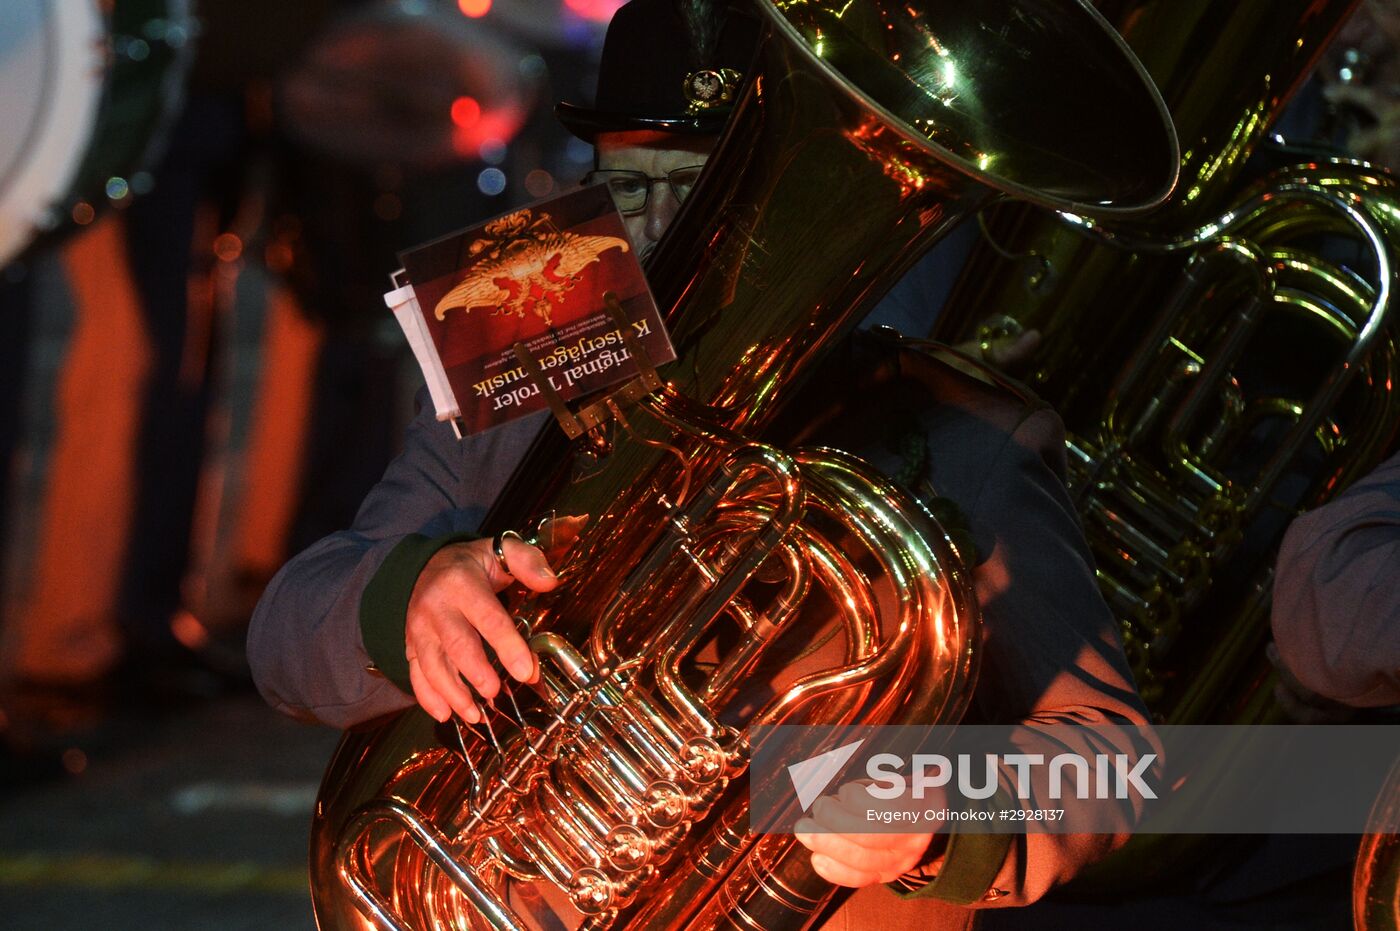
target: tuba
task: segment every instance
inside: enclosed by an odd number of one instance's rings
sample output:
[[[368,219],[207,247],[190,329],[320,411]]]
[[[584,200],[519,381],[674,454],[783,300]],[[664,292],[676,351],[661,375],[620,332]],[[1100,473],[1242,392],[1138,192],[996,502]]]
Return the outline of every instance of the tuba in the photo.
[[[554,512],[593,516],[559,568],[562,586],[546,596],[516,597],[510,606],[541,661],[538,685],[504,691],[480,726],[438,725],[416,708],[345,736],[324,778],[312,829],[312,896],[321,929],[802,927],[832,896],[793,837],[748,835],[745,727],[781,723],[940,723],[959,719],[975,679],[978,614],[963,565],[947,534],[918,503],[855,457],[829,449],[780,450],[763,442],[763,431],[812,365],[948,227],[999,192],[1085,213],[1121,212],[1161,201],[1175,180],[1175,137],[1155,89],[1117,37],[1087,5],[1027,1],[924,5],[890,0],[758,0],[765,32],[743,96],[703,177],[647,270],[679,355],[658,392],[623,390],[602,402],[609,415],[571,445],[554,429],[542,435],[486,520],[488,534]]]
[[[1246,591],[1232,627],[1211,631],[1205,621],[1231,612],[1231,578],[1271,555],[1291,516],[1321,504],[1384,459],[1400,419],[1400,403],[1392,389],[1399,375],[1392,296],[1400,281],[1400,184],[1389,172],[1335,158],[1281,169],[1248,187],[1220,218],[1175,240],[1150,242],[1101,230],[1098,239],[1126,252],[1183,257],[1182,276],[1103,396],[1097,424],[1070,430],[1070,485],[1093,548],[1103,592],[1122,623],[1125,646],[1144,698],[1173,725],[1221,719],[1258,720],[1268,713],[1268,689],[1241,705],[1239,671],[1257,663],[1267,639],[1270,581],[1267,571]],[[1290,347],[1308,346],[1307,355],[1291,358]]]
[[[970,332],[989,313],[992,332],[1039,328],[1044,340],[1028,380],[1066,419],[1074,497],[1143,697],[1160,721],[1176,724],[1262,721],[1273,716],[1266,659],[1272,552],[1292,515],[1320,504],[1378,463],[1394,436],[1396,353],[1391,297],[1397,284],[1397,180],[1384,170],[1345,160],[1310,158],[1246,185],[1240,182],[1245,163],[1356,4],[1355,0],[1260,2],[1105,0],[1097,5],[1119,26],[1163,91],[1184,143],[1181,183],[1165,205],[1125,222],[1094,222],[1015,207],[1000,209],[985,223],[993,240],[971,257],[937,326],[943,339]]]
[[[1180,184],[1168,203],[1125,222],[1098,223],[1015,206],[988,211],[989,242],[973,253],[939,321],[936,336],[970,334],[987,314],[997,313],[988,335],[1038,328],[1044,341],[1027,381],[1058,408],[1066,423],[1073,495],[1142,695],[1157,719],[1170,724],[1257,723],[1277,721],[1267,647],[1275,549],[1291,517],[1326,501],[1381,461],[1399,428],[1395,294],[1400,282],[1400,186],[1391,172],[1351,160],[1310,157],[1243,184],[1245,163],[1358,3],[1354,0],[1103,0],[1096,5],[1123,31],[1167,99],[1184,146]],[[1178,870],[1198,863],[1204,847],[1198,838],[1141,835],[1075,880],[1080,895],[1121,897],[1125,888],[1141,888],[1143,861]],[[1395,839],[1371,834],[1357,874],[1357,915],[1377,916],[1394,903]]]
[[[1363,835],[1353,872],[1352,905],[1354,931],[1395,931],[1400,928],[1400,833],[1396,833],[1400,828],[1400,763],[1392,769],[1381,789],[1368,818],[1367,833]]]

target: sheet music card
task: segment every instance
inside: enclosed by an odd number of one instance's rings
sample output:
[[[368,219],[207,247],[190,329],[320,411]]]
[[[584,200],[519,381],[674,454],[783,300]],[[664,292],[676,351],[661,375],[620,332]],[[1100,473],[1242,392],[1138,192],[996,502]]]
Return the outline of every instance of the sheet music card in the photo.
[[[540,390],[518,361],[513,346],[521,341],[543,368],[544,376],[566,402],[630,378],[639,372],[620,331],[605,308],[604,293],[614,292],[635,335],[655,366],[676,358],[639,263],[607,188],[601,184],[548,199],[400,254],[412,290],[411,301],[404,288],[385,296],[411,341],[430,386],[438,379],[434,399],[440,417],[456,416],[466,434],[477,433],[548,406]],[[451,405],[438,396],[450,388]],[[422,345],[425,330],[431,345]]]

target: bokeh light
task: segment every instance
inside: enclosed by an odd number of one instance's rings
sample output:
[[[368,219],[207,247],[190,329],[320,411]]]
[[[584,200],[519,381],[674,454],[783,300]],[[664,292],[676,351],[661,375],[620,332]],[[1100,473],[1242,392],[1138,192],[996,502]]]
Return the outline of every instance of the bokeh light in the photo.
[[[81,773],[87,768],[88,762],[87,755],[79,748],[70,748],[63,751],[61,759],[64,769],[71,774],[76,775]]]
[[[105,190],[106,196],[113,201],[121,201],[128,197],[131,191],[130,186],[123,177],[113,176],[106,181]]]
[[[592,145],[581,139],[572,136],[567,140],[565,150],[566,158],[571,162],[578,165],[590,164],[594,157],[594,150]]]
[[[551,173],[542,169],[536,169],[529,172],[525,180],[525,188],[530,195],[537,198],[544,197],[552,193],[555,187],[555,180]]]
[[[481,116],[481,106],[475,98],[470,96],[462,96],[453,101],[451,108],[451,117],[456,127],[469,128],[477,123]]]
[[[180,643],[193,650],[199,650],[208,646],[210,639],[209,631],[190,610],[180,610],[172,618],[170,624],[171,632]]]
[[[453,148],[459,156],[468,160],[481,159],[491,165],[497,165],[504,161],[507,151],[507,142],[515,136],[521,126],[525,114],[523,110],[512,107],[485,108],[471,126],[453,125]]]
[[[237,260],[241,255],[243,247],[242,241],[236,234],[225,232],[216,237],[213,244],[214,254],[221,260],[225,262],[232,262]]]
[[[492,0],[458,0],[458,6],[460,11],[465,15],[472,18],[479,18],[484,16],[491,10]]]
[[[289,243],[280,240],[269,243],[265,249],[264,262],[269,270],[280,274],[290,271],[295,261],[295,253]]]
[[[584,19],[600,23],[605,23],[610,21],[613,15],[623,4],[626,0],[564,0],[564,4],[567,9]]]
[[[505,190],[507,182],[506,175],[499,169],[492,167],[483,170],[478,177],[478,187],[481,192],[489,196],[495,196],[500,194]]]

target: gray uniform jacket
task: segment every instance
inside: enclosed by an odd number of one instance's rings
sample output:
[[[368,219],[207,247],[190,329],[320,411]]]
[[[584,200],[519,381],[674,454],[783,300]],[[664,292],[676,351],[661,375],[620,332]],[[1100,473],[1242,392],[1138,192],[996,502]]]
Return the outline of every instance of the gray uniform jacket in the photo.
[[[1276,646],[1283,661],[1304,686],[1331,700],[1363,708],[1400,704],[1400,454],[1396,454],[1331,502],[1298,518],[1290,525],[1281,546],[1274,583],[1272,623]]]
[[[1086,545],[1064,486],[1064,437],[1059,417],[1038,401],[1018,397],[929,356],[904,357],[865,390],[854,393],[860,402],[833,407],[828,422],[796,431],[804,441],[816,440],[858,452],[890,475],[899,471],[902,457],[885,443],[891,417],[914,433],[928,453],[924,477],[939,494],[960,506],[980,555],[972,574],[984,618],[981,669],[972,714],[982,721],[1039,724],[1145,724],[1148,719],[1134,688],[1113,621],[1099,594]],[[522,419],[465,442],[456,441],[449,427],[434,421],[430,405],[420,396],[421,411],[407,433],[404,450],[366,499],[350,529],[325,538],[292,560],[272,581],[256,611],[250,631],[249,654],[258,688],[275,708],[302,719],[344,728],[413,705],[413,698],[370,670],[358,619],[361,594],[389,553],[407,534],[434,536],[475,529],[543,421],[542,415]],[[1028,835],[1002,846],[975,899],[999,905],[1030,902],[1126,838],[1120,835]],[[930,902],[903,900],[876,886],[854,895],[860,915],[882,914],[881,928],[928,927]],[[829,926],[853,927],[846,907]],[[849,379],[817,377],[813,384],[849,384]],[[1122,751],[1141,751],[1125,736]],[[951,862],[932,867],[951,871]]]

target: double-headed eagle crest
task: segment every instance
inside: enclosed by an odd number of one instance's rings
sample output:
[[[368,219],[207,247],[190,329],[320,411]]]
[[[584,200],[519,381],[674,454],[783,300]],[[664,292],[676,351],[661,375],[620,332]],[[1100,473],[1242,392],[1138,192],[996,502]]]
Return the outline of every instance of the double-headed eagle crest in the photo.
[[[618,237],[581,235],[558,230],[547,213],[535,216],[526,208],[486,224],[483,237],[472,242],[468,255],[481,257],[467,269],[466,277],[448,292],[435,306],[435,316],[442,321],[447,311],[492,307],[497,314],[511,313],[522,318],[530,311],[552,327],[552,313],[562,304],[567,292],[578,283],[582,271],[612,247],[628,251],[628,242]]]

